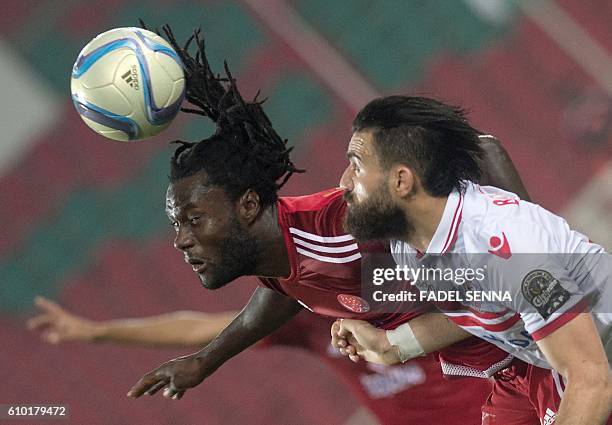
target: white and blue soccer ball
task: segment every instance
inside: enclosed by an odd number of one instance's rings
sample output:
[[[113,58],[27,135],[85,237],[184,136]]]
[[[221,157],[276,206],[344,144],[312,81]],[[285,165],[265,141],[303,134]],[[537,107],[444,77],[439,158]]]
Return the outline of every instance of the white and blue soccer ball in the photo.
[[[71,79],[71,89],[73,102],[79,114],[86,124],[96,132],[108,138],[121,141],[141,140],[156,135],[167,127],[179,112],[185,93],[185,79],[181,60],[169,43],[153,32],[138,28],[117,28],[100,34],[87,44],[80,53],[73,67]]]

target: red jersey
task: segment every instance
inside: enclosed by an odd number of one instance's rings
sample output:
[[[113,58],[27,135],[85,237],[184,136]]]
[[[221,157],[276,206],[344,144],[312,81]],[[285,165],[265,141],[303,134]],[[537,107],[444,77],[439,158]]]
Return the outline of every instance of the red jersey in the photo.
[[[283,232],[291,267],[291,275],[286,279],[266,278],[259,278],[260,282],[267,287],[295,299],[308,310],[325,316],[366,320],[379,327],[392,329],[410,319],[405,314],[372,312],[366,300],[360,297],[361,289],[361,264],[362,252],[389,252],[388,244],[376,243],[358,244],[352,236],[344,231],[343,224],[346,208],[341,189],[332,189],[312,195],[280,198],[277,204],[278,209],[279,225]],[[414,313],[424,311],[421,305]]]
[[[302,312],[289,323],[264,340],[266,345],[283,345],[304,349],[318,356],[336,372],[355,394],[361,403],[375,414],[383,425],[408,424],[430,424],[443,425],[466,424],[479,424],[481,419],[481,404],[484,404],[491,390],[491,384],[488,380],[471,378],[448,380],[443,378],[439,364],[431,355],[414,359],[399,365],[385,366],[364,362],[354,363],[339,354],[338,350],[331,346],[328,335],[332,320],[327,318],[315,316],[307,312]]]
[[[277,204],[279,225],[283,233],[291,267],[291,275],[286,278],[257,278],[262,285],[292,298],[314,313],[335,318],[347,318],[365,320],[380,328],[393,329],[431,308],[425,304],[416,305],[407,313],[402,305],[402,312],[391,312],[371,311],[368,302],[361,297],[361,264],[362,252],[389,252],[388,244],[360,244],[344,230],[344,219],[347,206],[343,199],[343,190],[336,188],[305,196],[280,198]],[[445,374],[486,378],[506,367],[512,361],[512,356],[485,341],[475,338],[470,338],[439,352]]]

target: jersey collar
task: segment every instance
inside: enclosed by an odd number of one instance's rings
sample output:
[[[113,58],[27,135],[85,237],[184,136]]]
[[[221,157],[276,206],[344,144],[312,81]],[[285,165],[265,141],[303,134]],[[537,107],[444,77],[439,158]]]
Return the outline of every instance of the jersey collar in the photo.
[[[440,222],[426,251],[427,254],[442,254],[448,252],[455,242],[457,238],[458,230],[462,215],[464,195],[455,189],[448,196],[444,211]]]
[[[288,215],[286,211],[286,206],[282,197],[276,203],[277,208],[278,224],[283,234],[284,239],[290,264],[291,272],[289,276],[287,277],[278,278],[277,280],[284,283],[294,283],[300,276],[297,258],[297,252],[291,236],[289,232]]]

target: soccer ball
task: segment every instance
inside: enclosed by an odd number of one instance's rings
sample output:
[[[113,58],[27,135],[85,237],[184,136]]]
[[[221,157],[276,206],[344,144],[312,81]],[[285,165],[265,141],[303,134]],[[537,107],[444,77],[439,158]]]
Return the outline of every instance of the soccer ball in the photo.
[[[185,94],[185,80],[181,61],[175,50],[164,39],[152,32],[138,28],[118,28],[100,34],[88,43],[80,53],[72,69],[71,88],[73,103],[84,122],[97,133],[111,139],[122,141],[141,140],[157,134],[167,127],[179,111]]]

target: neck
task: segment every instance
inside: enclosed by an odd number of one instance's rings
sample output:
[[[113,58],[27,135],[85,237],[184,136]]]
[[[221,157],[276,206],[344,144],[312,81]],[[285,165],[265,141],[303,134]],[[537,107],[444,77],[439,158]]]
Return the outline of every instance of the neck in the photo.
[[[409,221],[413,226],[412,231],[408,234],[404,236],[403,240],[408,243],[416,249],[422,252],[426,251],[441,221],[448,197],[438,198],[427,195],[420,195],[412,201],[410,207],[405,208],[406,215]]]
[[[256,276],[277,278],[290,276],[291,268],[283,233],[279,225],[278,218],[278,211],[276,203],[265,210],[253,226],[253,234],[257,241],[259,259],[253,274]]]

